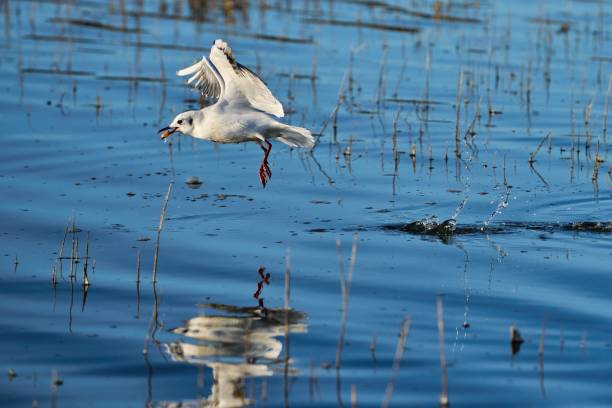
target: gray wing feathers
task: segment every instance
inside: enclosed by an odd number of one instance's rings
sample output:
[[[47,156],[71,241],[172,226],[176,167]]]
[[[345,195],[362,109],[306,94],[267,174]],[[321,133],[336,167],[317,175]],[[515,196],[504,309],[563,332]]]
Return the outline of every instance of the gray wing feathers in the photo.
[[[236,61],[229,46],[223,40],[216,40],[211,48],[210,59],[222,77],[225,83],[225,87],[224,98],[230,102],[233,100],[246,99],[252,107],[278,117],[284,117],[284,112],[281,103],[273,96],[271,92],[262,80],[254,73],[247,68]]]
[[[209,57],[204,57],[198,62],[177,72],[177,76],[190,76],[186,82],[206,96],[219,99],[223,98],[229,103],[246,101],[254,108],[278,117],[284,117],[284,111],[280,102],[276,99],[263,81],[253,72],[236,61],[229,46],[223,40],[216,40],[211,48]]]
[[[236,74],[241,78],[241,84],[247,85],[243,87],[245,96],[251,104],[255,108],[276,116],[279,117],[284,117],[284,111],[282,105],[273,95],[266,85],[257,75],[241,64],[237,64]]]
[[[224,90],[224,84],[223,79],[214,66],[208,59],[207,57],[203,57],[200,61],[175,73],[179,76],[190,76],[186,83],[191,85],[200,92],[204,95],[211,98],[219,98],[223,96]]]

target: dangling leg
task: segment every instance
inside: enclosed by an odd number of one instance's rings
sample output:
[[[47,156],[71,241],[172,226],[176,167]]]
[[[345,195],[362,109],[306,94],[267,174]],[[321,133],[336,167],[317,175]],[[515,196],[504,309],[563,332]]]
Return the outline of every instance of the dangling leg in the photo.
[[[269,167],[267,160],[272,147],[271,143],[264,139],[260,145],[264,153],[263,159],[259,169],[259,177],[263,187],[265,187],[272,175],[272,173]]]

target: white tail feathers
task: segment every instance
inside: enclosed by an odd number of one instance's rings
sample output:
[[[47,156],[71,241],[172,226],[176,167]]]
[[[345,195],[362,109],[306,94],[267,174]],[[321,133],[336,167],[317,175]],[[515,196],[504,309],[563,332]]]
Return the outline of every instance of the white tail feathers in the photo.
[[[292,147],[299,147],[312,148],[315,144],[315,140],[310,131],[310,130],[300,127],[293,126],[287,125],[283,125],[279,130],[279,136],[276,138],[280,141]]]

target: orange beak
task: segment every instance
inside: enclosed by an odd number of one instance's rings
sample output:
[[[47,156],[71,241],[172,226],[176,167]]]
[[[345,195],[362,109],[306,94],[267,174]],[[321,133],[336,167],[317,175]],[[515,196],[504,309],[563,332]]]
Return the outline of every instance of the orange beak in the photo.
[[[159,130],[158,133],[161,133],[161,140],[164,140],[178,130],[178,127],[166,127]]]

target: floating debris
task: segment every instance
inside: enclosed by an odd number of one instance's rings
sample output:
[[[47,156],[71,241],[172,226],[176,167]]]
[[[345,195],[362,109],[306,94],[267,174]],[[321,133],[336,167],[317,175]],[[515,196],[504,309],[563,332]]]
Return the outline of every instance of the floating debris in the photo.
[[[524,341],[520,334],[519,330],[513,325],[511,325],[510,328],[511,346],[512,354],[513,356],[517,354],[520,350],[521,345]]]
[[[66,24],[85,28],[89,28],[101,30],[118,32],[129,33],[141,33],[144,31],[139,28],[131,28],[101,23],[99,21],[82,19],[64,18],[55,17],[48,20],[53,23]]]
[[[191,176],[193,177],[189,177],[185,182],[185,183],[189,188],[196,189],[200,188],[203,183],[203,182],[200,178],[196,176]]]
[[[351,27],[371,29],[376,30],[397,32],[414,34],[418,33],[422,30],[417,27],[413,27],[405,25],[392,25],[379,23],[359,21],[354,21],[334,19],[306,18],[304,22],[313,24],[346,27]]]

